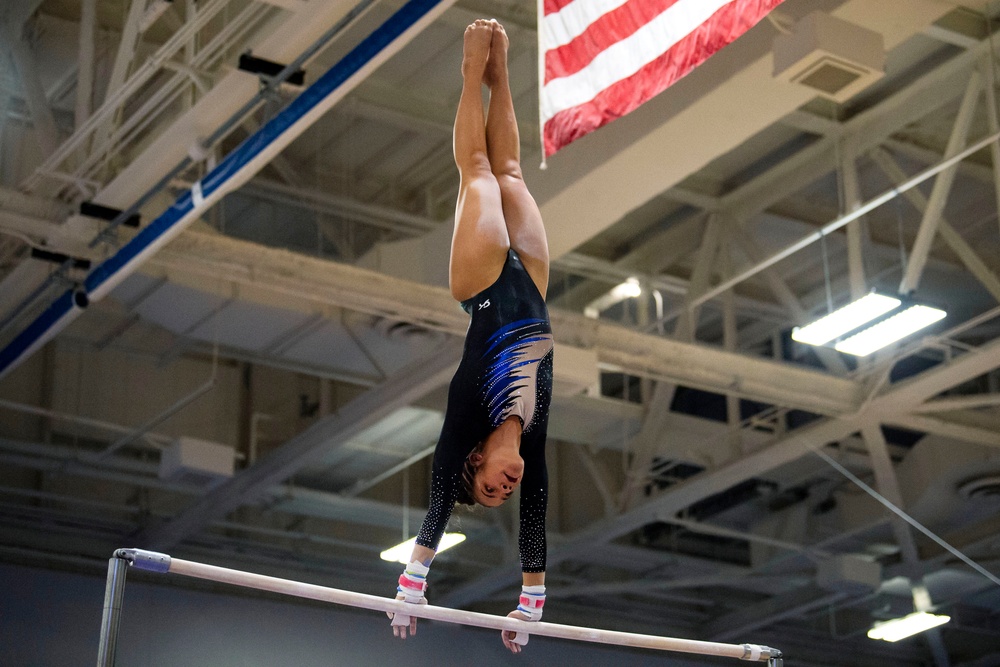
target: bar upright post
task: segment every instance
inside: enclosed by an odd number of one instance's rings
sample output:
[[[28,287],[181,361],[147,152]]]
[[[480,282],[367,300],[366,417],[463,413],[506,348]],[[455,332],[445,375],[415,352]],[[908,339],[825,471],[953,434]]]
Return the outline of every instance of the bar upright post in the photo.
[[[119,629],[128,561],[117,553],[109,560],[104,606],[97,662],[97,667],[114,667],[118,633]]]

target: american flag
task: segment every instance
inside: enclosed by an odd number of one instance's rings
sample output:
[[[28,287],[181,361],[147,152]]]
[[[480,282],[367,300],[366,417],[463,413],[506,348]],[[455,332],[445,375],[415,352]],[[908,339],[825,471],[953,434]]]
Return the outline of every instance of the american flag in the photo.
[[[755,25],[783,0],[539,0],[540,84],[540,117],[544,155],[548,156],[580,137],[630,112],[668,87]]]

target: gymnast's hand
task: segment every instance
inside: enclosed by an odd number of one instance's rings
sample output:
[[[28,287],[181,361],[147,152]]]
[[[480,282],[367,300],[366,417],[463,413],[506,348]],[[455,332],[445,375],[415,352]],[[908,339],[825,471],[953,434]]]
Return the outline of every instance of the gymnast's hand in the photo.
[[[396,599],[411,604],[428,604],[424,595],[427,585],[425,580],[430,568],[417,561],[411,561],[399,578]],[[416,635],[417,618],[402,614],[394,614],[387,612],[387,614],[392,620],[391,624],[393,629],[394,636],[405,639],[409,629],[409,635]]]
[[[406,615],[387,612],[387,616],[392,620],[391,624],[394,636],[404,639],[408,637],[408,631],[410,636],[416,635],[417,618]],[[401,592],[396,597],[397,600],[405,600],[413,604],[427,604],[426,597],[421,597],[418,602],[412,602],[406,599]]]
[[[528,642],[528,635],[524,633],[517,633],[505,630],[501,632],[501,636],[504,646],[514,654],[518,653],[522,650],[522,646]],[[530,620],[526,615],[516,610],[509,613],[508,617],[526,621]]]
[[[541,620],[545,601],[545,587],[542,583],[535,585],[523,585],[517,610],[510,613],[507,617],[533,622]],[[504,644],[512,653],[517,654],[528,641],[529,633],[519,633],[503,630],[501,636]]]

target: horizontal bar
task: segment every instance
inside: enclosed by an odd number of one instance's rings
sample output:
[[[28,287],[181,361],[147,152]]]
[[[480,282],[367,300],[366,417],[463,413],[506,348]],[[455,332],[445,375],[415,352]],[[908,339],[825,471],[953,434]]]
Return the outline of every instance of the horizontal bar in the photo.
[[[116,552],[139,568],[170,573],[287,595],[377,611],[404,614],[409,616],[497,630],[503,630],[534,635],[631,647],[708,655],[766,662],[781,658],[781,652],[770,647],[748,644],[730,644],[620,632],[541,622],[528,622],[517,619],[429,605],[415,605],[389,598],[347,591],[178,559],[161,554],[133,549],[124,549]]]

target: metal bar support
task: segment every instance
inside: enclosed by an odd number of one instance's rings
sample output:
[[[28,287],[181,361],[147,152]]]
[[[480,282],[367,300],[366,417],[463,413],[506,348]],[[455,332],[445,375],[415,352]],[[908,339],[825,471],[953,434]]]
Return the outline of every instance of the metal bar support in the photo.
[[[117,640],[120,623],[128,563],[119,550],[109,561],[101,630],[97,661],[97,667],[113,667],[115,663],[115,656],[117,645]]]
[[[763,662],[780,667],[783,654],[778,649],[756,644],[733,644],[637,634],[541,622],[531,622],[481,613],[426,605],[414,605],[398,600],[320,586],[173,558],[166,554],[138,549],[119,549],[112,561],[119,560],[123,568],[126,561],[138,569],[161,573],[168,573],[303,598],[376,611],[407,614],[415,617],[478,627],[572,640],[639,648],[725,657],[756,662]],[[99,663],[98,667],[110,667],[111,662]],[[117,622],[105,626],[117,628]],[[112,579],[109,574],[109,591]]]

